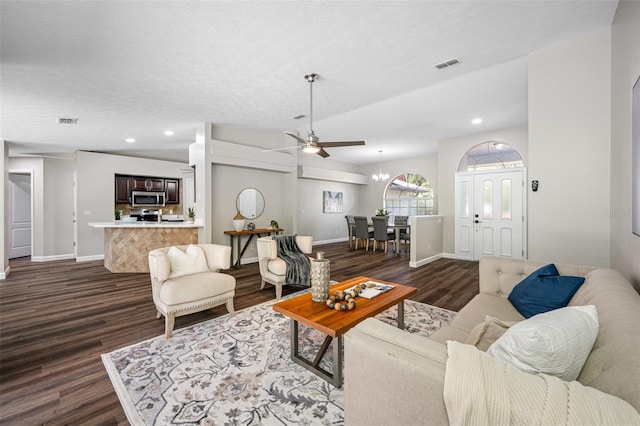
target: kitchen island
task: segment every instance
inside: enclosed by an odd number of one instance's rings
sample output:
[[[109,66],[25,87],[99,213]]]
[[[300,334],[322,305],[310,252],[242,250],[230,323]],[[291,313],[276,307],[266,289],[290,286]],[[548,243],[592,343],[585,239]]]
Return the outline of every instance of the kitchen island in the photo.
[[[117,221],[110,222],[99,222],[89,223],[89,227],[104,228],[104,266],[113,273],[140,273],[149,272],[148,257],[149,251],[159,248],[177,245],[198,243],[198,228],[203,226],[197,223],[175,222],[137,222],[129,223]]]

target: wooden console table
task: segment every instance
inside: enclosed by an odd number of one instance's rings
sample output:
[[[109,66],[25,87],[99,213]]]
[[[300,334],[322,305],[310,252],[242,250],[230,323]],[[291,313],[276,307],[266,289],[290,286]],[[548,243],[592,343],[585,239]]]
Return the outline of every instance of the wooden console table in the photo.
[[[285,231],[281,228],[262,228],[264,229],[244,230],[238,231],[232,230],[224,231],[224,234],[229,235],[231,249],[231,265],[236,268],[239,268],[242,255],[244,254],[250,243],[255,235],[261,237],[263,233],[264,235],[278,234]],[[241,248],[241,236],[249,236],[243,247]],[[236,248],[237,258],[234,262],[234,252],[233,247],[234,239],[236,242]]]

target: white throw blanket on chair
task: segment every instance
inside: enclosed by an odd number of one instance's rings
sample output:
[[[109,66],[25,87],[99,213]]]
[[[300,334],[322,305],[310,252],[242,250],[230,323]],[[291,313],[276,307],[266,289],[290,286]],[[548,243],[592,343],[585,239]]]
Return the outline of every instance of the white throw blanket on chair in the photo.
[[[640,424],[640,414],[627,402],[617,397],[583,385],[576,381],[566,382],[558,378],[544,374],[532,374],[521,371],[510,365],[501,364],[473,346],[451,341],[447,341],[448,350],[444,386],[444,399],[450,425],[511,425],[515,424],[544,425],[602,425],[606,424],[627,425]]]

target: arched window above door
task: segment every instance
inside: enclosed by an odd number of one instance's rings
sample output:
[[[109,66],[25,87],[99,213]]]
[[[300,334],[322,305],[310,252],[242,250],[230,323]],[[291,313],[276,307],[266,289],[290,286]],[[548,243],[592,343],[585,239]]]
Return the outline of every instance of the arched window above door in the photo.
[[[409,173],[403,173],[393,178],[386,188],[383,201],[384,209],[388,211],[389,215],[398,216],[403,216],[426,215],[433,214],[433,190],[426,178],[419,174]]]
[[[506,143],[498,141],[488,141],[477,145],[467,151],[460,161],[457,170],[459,172],[479,171],[514,168],[521,168],[525,166],[522,157],[517,149]]]

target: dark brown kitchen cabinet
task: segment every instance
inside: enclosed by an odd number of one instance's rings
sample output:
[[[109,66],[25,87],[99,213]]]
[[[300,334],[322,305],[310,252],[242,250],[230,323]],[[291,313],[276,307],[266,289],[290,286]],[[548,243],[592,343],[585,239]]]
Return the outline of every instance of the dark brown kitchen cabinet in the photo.
[[[165,179],[165,204],[179,204],[180,202],[179,180],[175,179]]]
[[[120,204],[126,204],[130,203],[130,198],[129,200],[131,190],[130,185],[130,176],[121,176],[115,175],[115,203]]]
[[[165,192],[165,180],[160,178],[140,177],[131,177],[131,190],[136,191],[142,191]]]

